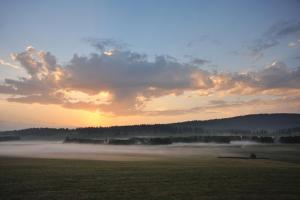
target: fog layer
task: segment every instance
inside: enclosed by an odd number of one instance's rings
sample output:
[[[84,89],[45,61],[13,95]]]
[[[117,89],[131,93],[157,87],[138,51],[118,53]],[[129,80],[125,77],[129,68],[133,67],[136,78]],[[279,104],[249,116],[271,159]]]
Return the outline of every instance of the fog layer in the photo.
[[[264,145],[251,142],[226,144],[199,143],[187,144],[181,143],[169,145],[115,145],[71,144],[65,144],[61,142],[29,141],[16,141],[12,142],[0,142],[0,156],[26,157],[43,158],[74,159],[103,160],[124,161],[147,160],[164,160],[170,158],[197,158],[202,159],[211,158],[215,158],[219,156],[249,156],[250,153],[255,153],[259,156],[267,156],[271,158],[275,158],[281,155],[277,152],[294,152],[293,155],[299,158],[299,145],[272,145],[274,144]]]

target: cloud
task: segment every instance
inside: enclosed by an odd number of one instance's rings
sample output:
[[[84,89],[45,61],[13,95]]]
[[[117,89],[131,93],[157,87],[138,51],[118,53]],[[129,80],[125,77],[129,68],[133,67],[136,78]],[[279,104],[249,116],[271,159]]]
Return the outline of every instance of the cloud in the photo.
[[[191,63],[182,63],[171,57],[165,56],[158,56],[153,60],[149,60],[146,55],[126,50],[115,50],[110,54],[105,53],[108,49],[104,47],[105,51],[98,54],[94,53],[89,56],[79,56],[75,54],[67,65],[62,66],[57,62],[56,57],[49,52],[39,51],[30,46],[23,52],[14,54],[14,58],[26,71],[29,76],[16,79],[5,79],[0,86],[0,93],[10,95],[7,100],[12,102],[50,104],[55,104],[74,109],[97,110],[118,115],[153,114],[163,115],[171,112],[144,111],[143,109],[148,102],[156,98],[171,95],[177,96],[193,90],[200,95],[207,95],[217,93],[223,93],[227,95],[251,95],[264,94],[282,96],[287,95],[285,91],[293,90],[300,91],[300,68],[291,68],[276,60],[262,70],[242,73],[208,72]],[[225,104],[217,99],[211,103],[216,106]],[[208,62],[199,58],[200,64]],[[183,113],[177,110],[171,113]],[[194,108],[193,112],[200,109]],[[289,92],[289,96],[294,95]]]
[[[110,38],[106,39],[89,38],[85,38],[84,41],[85,41],[90,44],[90,45],[94,47],[102,52],[108,51],[111,50],[121,50],[127,47],[128,45],[125,43],[118,41],[115,40]]]
[[[210,63],[210,61],[208,60],[196,58],[191,61],[192,64],[200,66]]]
[[[16,69],[20,69],[20,67],[16,65],[12,64],[1,59],[0,60],[0,65],[2,65],[10,67]]]
[[[113,98],[111,105],[101,105],[101,109],[105,111],[126,112],[135,112],[137,107],[141,106],[144,102],[153,98],[170,94],[181,94],[186,91],[210,87],[211,81],[207,78],[209,73],[194,66],[188,66],[178,62],[168,57],[162,56],[157,56],[154,61],[148,61],[146,56],[144,55],[128,51],[116,51],[111,55],[99,54],[94,54],[89,57],[81,57],[76,55],[71,59],[70,64],[65,68],[70,74],[70,78],[65,81],[65,85],[70,88],[84,92],[90,95],[96,94],[102,91],[109,91]]]
[[[290,42],[288,45],[289,48],[295,48],[299,46],[300,44],[300,39],[297,40],[293,42]]]
[[[251,48],[252,51],[256,53],[257,53],[270,48],[279,44],[278,40],[271,38],[266,38],[262,39],[258,39],[254,41],[254,45]]]
[[[209,39],[209,36],[206,34],[202,35],[199,36],[199,37],[192,41],[189,41],[186,46],[189,47],[193,46],[193,45],[205,42]]]
[[[287,112],[296,113],[300,112],[300,95],[294,97],[279,97],[271,99],[266,100],[257,98],[250,100],[235,100],[231,101],[217,100],[209,101],[211,102],[204,106],[199,106],[186,109],[176,109],[153,111],[148,111],[143,114],[147,115],[165,115],[169,116],[178,115],[195,114],[200,113],[204,114],[205,113],[214,113],[219,114],[214,117],[218,117],[221,113],[223,117],[224,116],[234,116],[255,113],[283,113]]]
[[[293,42],[290,42],[288,45],[288,47],[293,48],[297,46],[297,43]]]
[[[282,21],[284,22],[279,22],[270,27],[264,34],[264,36],[268,37],[277,38],[283,37],[288,35],[292,35],[300,32],[300,21]]]
[[[187,66],[177,62],[169,57],[161,56],[157,56],[154,61],[148,61],[145,55],[128,51],[116,50],[110,55],[103,53],[90,55],[89,57],[74,55],[69,64],[63,67],[57,64],[56,58],[49,52],[38,51],[31,47],[22,52],[14,54],[14,58],[27,72],[29,77],[24,77],[18,80],[6,79],[0,88],[0,92],[13,95],[7,100],[11,101],[27,103],[60,104],[66,107],[89,109],[99,109],[105,112],[120,113],[135,113],[144,102],[156,97],[169,94],[174,94],[179,95],[186,91],[210,87],[211,81],[209,80],[207,72],[193,66]],[[70,94],[75,91],[79,91],[87,95],[88,99],[102,92],[106,92],[109,94],[105,103],[93,102],[76,102],[70,101]],[[108,105],[107,101],[111,102]]]
[[[214,86],[214,90],[222,91],[227,93],[244,95],[248,95],[259,94],[268,91],[272,91],[275,89],[300,89],[300,67],[293,68],[289,68],[283,63],[278,61],[274,61],[269,65],[267,65],[264,69],[257,71],[250,71],[246,73],[220,73],[212,77],[213,82]]]
[[[211,61],[206,59],[199,58],[189,55],[184,55],[184,58],[188,59],[188,64],[191,65],[201,67],[210,63],[211,63]],[[175,58],[174,60],[176,60]]]
[[[299,36],[300,30],[300,21],[285,21],[283,22],[279,22],[273,25],[259,38],[255,40],[254,40],[252,44],[247,47],[251,50],[251,54],[254,58],[256,60],[262,57],[264,51],[275,46],[279,44],[280,39],[282,39],[286,37],[291,36],[296,37],[294,36]]]

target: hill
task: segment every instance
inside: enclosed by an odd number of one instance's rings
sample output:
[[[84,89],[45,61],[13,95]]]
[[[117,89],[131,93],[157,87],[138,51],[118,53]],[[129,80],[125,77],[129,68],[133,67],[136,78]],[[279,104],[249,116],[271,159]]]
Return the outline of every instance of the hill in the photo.
[[[202,121],[190,121],[186,122],[174,123],[178,125],[189,126],[194,126],[201,127],[207,129],[229,129],[252,130],[258,130],[262,129],[267,130],[286,129],[300,126],[300,114],[282,114],[256,114],[240,116],[228,118],[221,119],[217,119]]]
[[[19,130],[0,132],[0,140],[13,140],[17,138],[26,139],[63,139],[67,137],[90,138],[100,138],[104,139],[108,137],[111,138],[134,137],[139,136],[153,136],[157,137],[162,136],[178,136],[201,135],[257,135],[261,136],[284,135],[300,135],[300,114],[254,114],[250,115],[240,116],[229,118],[200,121],[190,121],[166,124],[138,125],[123,126],[101,127],[91,127],[71,129],[66,129],[62,128],[58,129],[52,128],[35,128]]]

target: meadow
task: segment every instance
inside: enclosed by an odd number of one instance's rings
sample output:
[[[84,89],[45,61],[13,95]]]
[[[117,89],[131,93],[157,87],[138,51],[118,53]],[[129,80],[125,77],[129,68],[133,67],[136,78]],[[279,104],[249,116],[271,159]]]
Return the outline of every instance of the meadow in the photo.
[[[271,146],[257,146],[265,152],[269,152],[268,156],[277,155],[268,160],[250,159],[219,159],[213,154],[225,148],[213,147],[200,147],[199,153],[207,148],[212,149],[216,148],[210,155],[196,153],[189,156],[184,153],[179,156],[167,156],[163,154],[150,155],[152,159],[140,159],[145,155],[138,155],[136,159],[129,159],[125,160],[119,159],[109,160],[104,157],[100,160],[85,160],[73,157],[68,159],[35,158],[0,155],[0,199],[109,199],[128,199],[132,200],[137,199],[149,200],[174,199],[188,200],[199,199],[280,199],[284,200],[291,199],[300,199],[300,167],[298,159],[299,153],[299,146],[295,145],[282,148],[268,148]],[[231,148],[236,152],[247,151],[254,147],[250,145],[242,148],[237,147]],[[289,154],[295,157],[283,157]],[[128,155],[132,154],[127,150]]]

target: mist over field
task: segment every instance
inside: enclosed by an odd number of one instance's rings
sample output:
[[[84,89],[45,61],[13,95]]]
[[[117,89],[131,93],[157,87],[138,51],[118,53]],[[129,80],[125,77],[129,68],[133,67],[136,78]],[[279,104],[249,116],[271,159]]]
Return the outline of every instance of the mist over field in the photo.
[[[195,143],[191,144],[183,143],[179,143],[168,145],[120,145],[84,144],[68,143],[43,141],[13,141],[11,142],[2,142],[0,145],[0,156],[24,157],[41,158],[46,158],[96,160],[125,161],[165,160],[166,159],[205,159],[216,158],[220,156],[243,156],[247,157],[252,153],[256,153],[257,156],[264,157],[266,156],[271,159],[280,160],[288,159],[298,161],[300,161],[300,145],[292,145],[260,144],[258,143],[245,141],[233,142],[229,144],[203,143]],[[290,154],[286,155],[287,151]]]
[[[147,145],[104,145],[82,144],[64,144],[61,142],[28,141],[27,141],[22,141],[18,142],[3,142],[0,146],[0,155],[6,156],[52,158],[62,158],[69,159],[73,158],[80,159],[105,160],[139,160],[160,159],[164,157],[168,157],[173,158],[178,157],[198,155],[205,156],[216,156],[221,154],[221,152],[225,150],[224,145],[216,144],[184,144],[162,145],[151,146]]]

